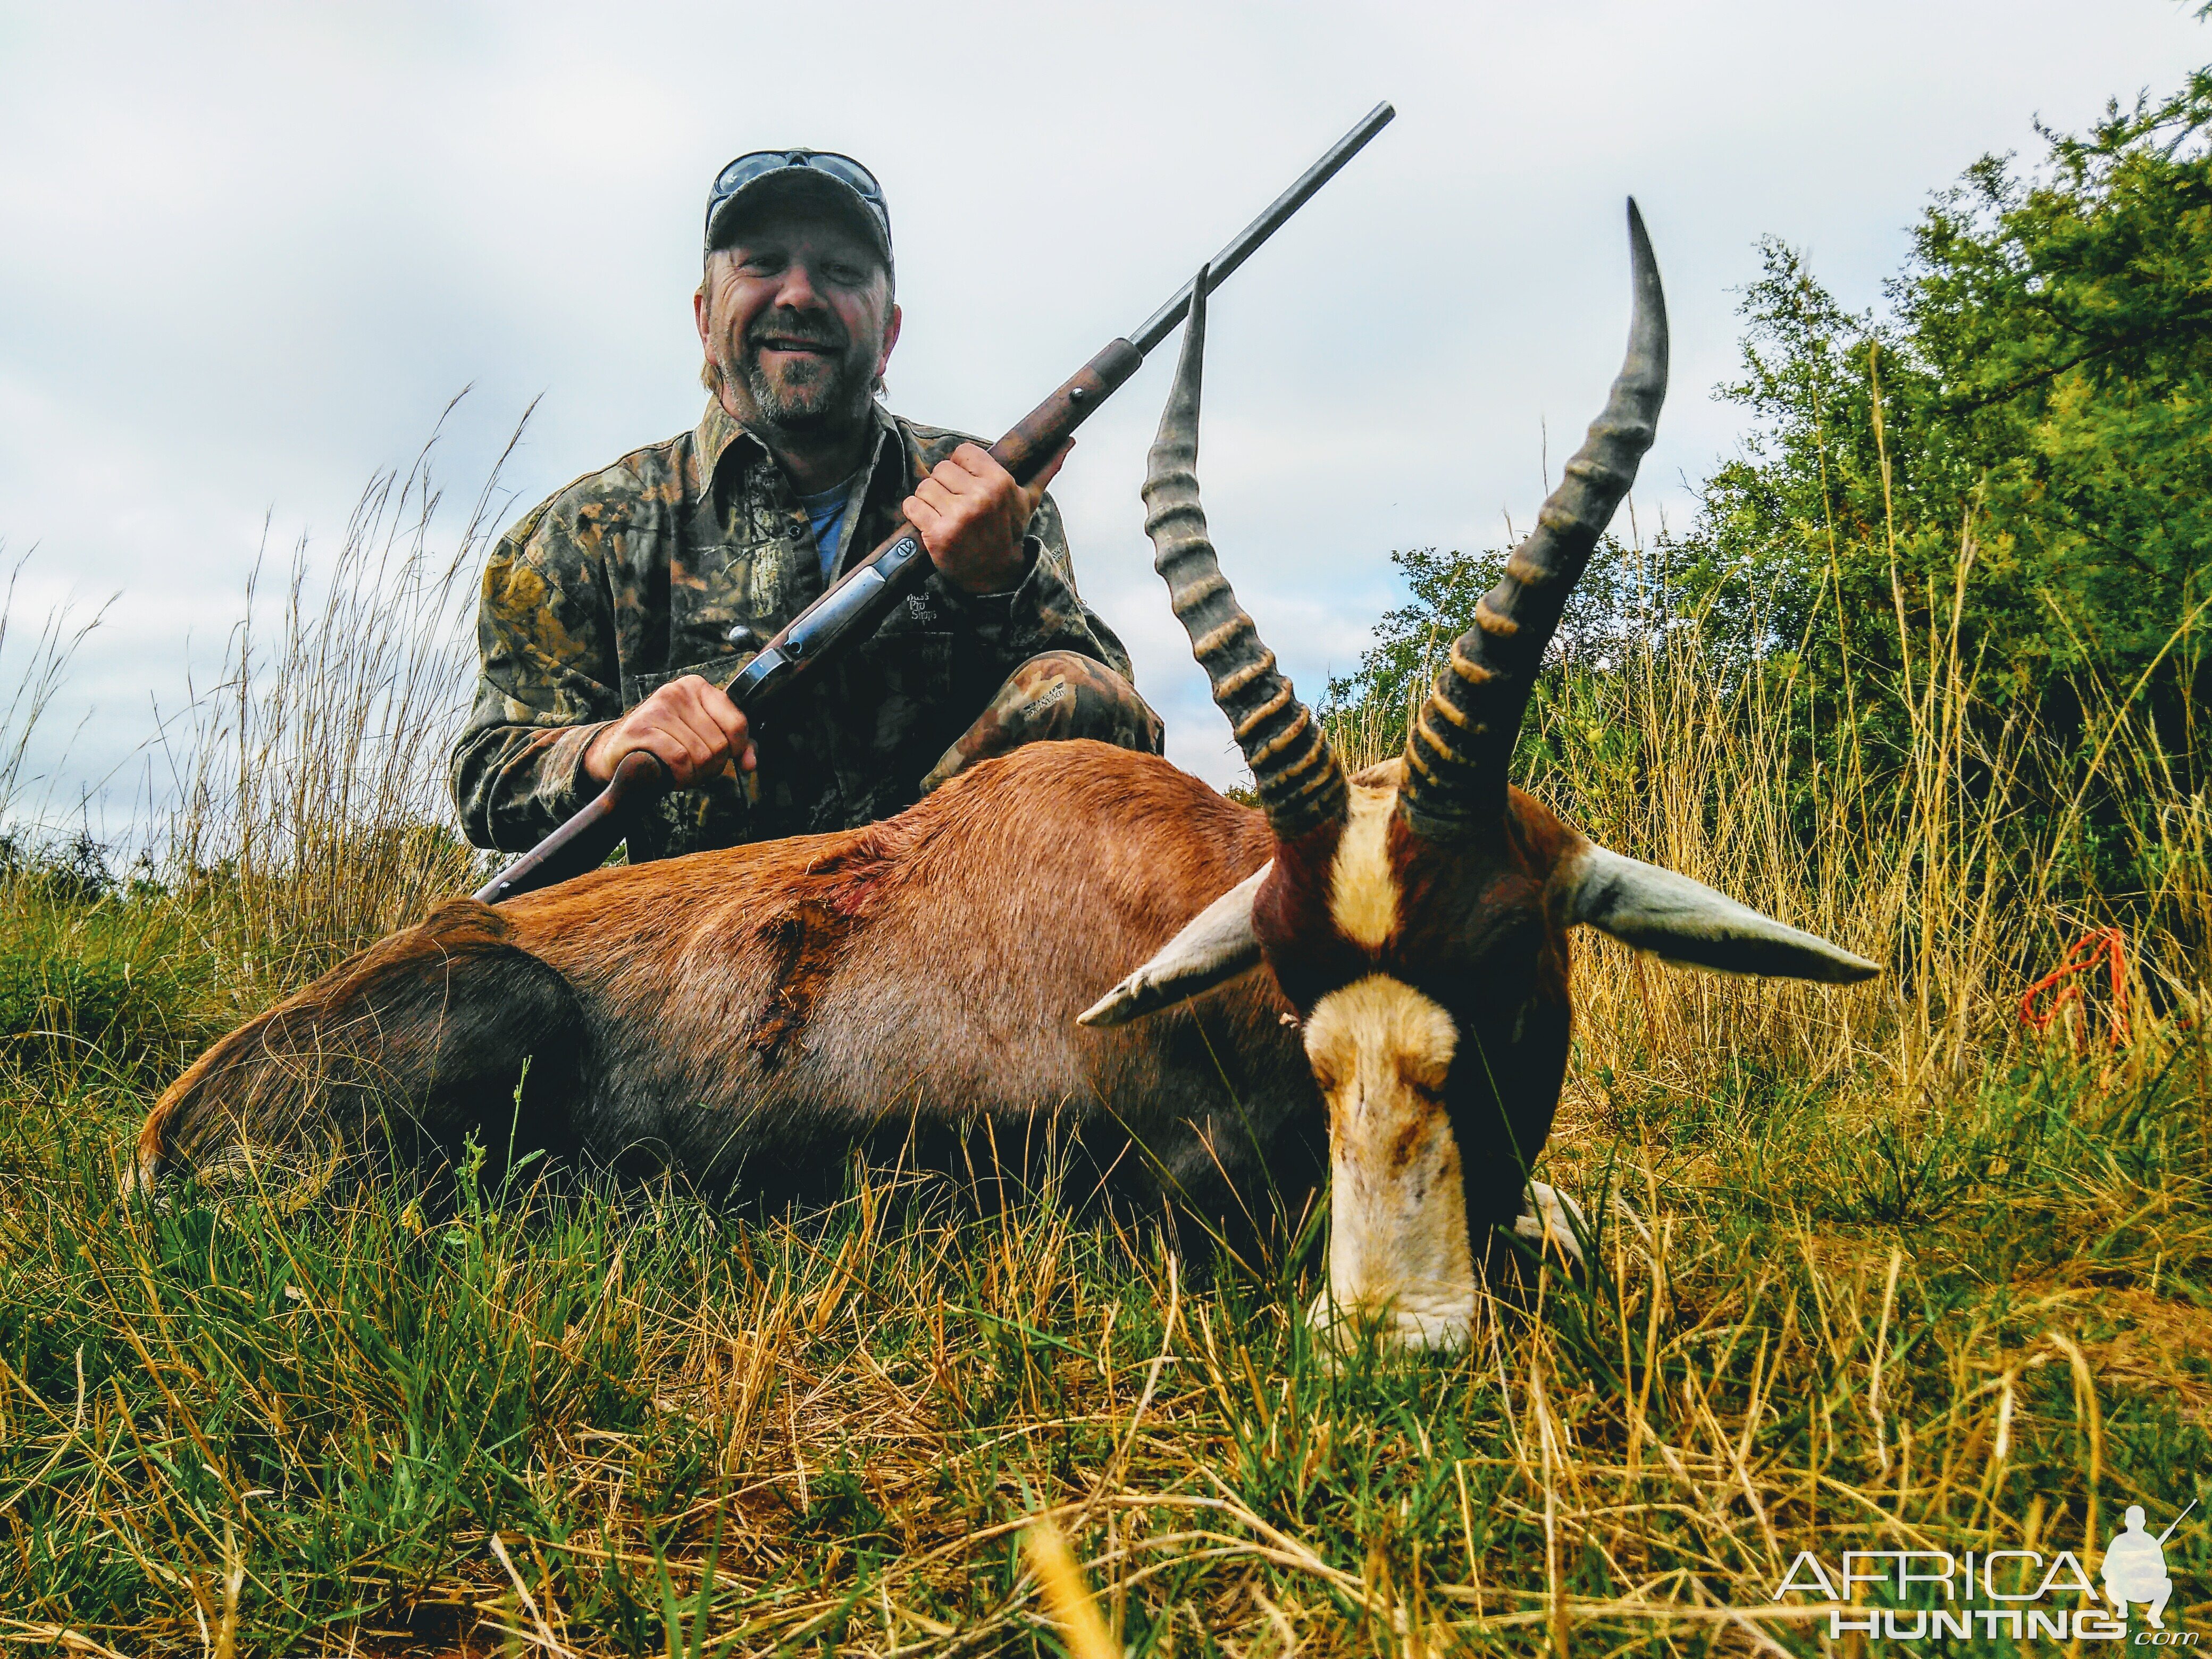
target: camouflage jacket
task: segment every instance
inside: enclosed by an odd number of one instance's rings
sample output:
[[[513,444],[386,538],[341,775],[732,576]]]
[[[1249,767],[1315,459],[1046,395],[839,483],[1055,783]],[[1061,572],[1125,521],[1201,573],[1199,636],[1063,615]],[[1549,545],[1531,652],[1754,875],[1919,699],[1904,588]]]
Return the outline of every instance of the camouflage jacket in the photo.
[[[476,845],[519,852],[536,843],[596,793],[581,764],[592,734],[665,683],[691,672],[723,684],[824,588],[817,544],[789,481],[763,447],[711,399],[699,427],[574,483],[525,516],[500,540],[485,568],[479,611],[480,672],[473,706],[451,756],[452,789],[467,837]],[[665,796],[629,836],[632,860],[855,825],[890,815],[916,800],[921,780],[1022,661],[1047,650],[1074,650],[1130,676],[1121,641],[1078,597],[1059,511],[1048,495],[1030,524],[1029,574],[1011,594],[969,596],[937,576],[847,658],[757,723],[758,771]],[[878,443],[839,552],[838,574],[887,539],[914,485],[965,439],[891,416],[878,406]]]

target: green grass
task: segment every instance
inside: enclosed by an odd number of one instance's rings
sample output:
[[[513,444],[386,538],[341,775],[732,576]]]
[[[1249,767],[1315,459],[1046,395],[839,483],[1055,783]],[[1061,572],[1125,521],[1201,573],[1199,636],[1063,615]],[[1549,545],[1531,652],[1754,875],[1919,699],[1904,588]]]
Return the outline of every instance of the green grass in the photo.
[[[89,902],[35,878],[9,883],[4,933],[0,933],[0,1054],[42,1078],[159,1086],[244,1012],[253,989],[239,974],[221,972],[179,909],[154,895]]]
[[[2053,805],[2021,783],[2039,737],[1981,717],[1967,664],[1932,647],[1895,693],[1906,750],[1806,772],[1784,659],[1734,675],[1689,636],[1539,697],[1540,789],[1598,841],[1693,876],[1884,963],[1883,979],[1850,992],[1678,974],[1596,939],[1577,945],[1577,1043],[1545,1171],[1600,1220],[1589,1277],[1486,1301],[1466,1354],[1432,1358],[1319,1350],[1301,1315],[1320,1286],[1320,1230],[1284,1259],[1234,1266],[1170,1259],[1158,1237],[1066,1217],[1044,1194],[986,1217],[951,1194],[855,1170],[842,1202],[798,1218],[753,1218],[666,1191],[597,1191],[530,1165],[504,1188],[370,1185],[297,1213],[240,1197],[151,1212],[117,1192],[143,1112],[208,1038],[480,874],[475,857],[438,829],[444,730],[465,678],[457,633],[480,514],[452,557],[376,529],[414,479],[374,491],[319,611],[295,580],[275,635],[240,633],[222,697],[202,704],[156,887],[98,890],[16,852],[0,882],[0,1642],[68,1654],[1060,1652],[1020,1534],[1042,1515],[1069,1540],[1117,1642],[1139,1654],[1818,1652],[1830,1645],[1817,1607],[1768,1604],[1800,1550],[2070,1548],[2089,1565],[2130,1502],[2160,1528],[2212,1486],[2212,810],[2123,694],[2099,704],[2078,798]],[[2031,1040],[2015,1020],[2019,995],[2085,928],[2114,923],[2130,941],[2124,1046],[2072,1048],[2099,1018]],[[2106,896],[2072,877],[2093,789],[2140,805],[2124,857],[2142,890]],[[2200,1508],[2166,1546],[2184,1625],[2212,1613],[2212,1528]],[[1334,722],[1352,764],[1373,759],[1382,709]]]
[[[1066,1533],[1117,1638],[1133,1653],[1500,1651],[1731,1651],[1825,1646],[1825,1621],[1751,1620],[1798,1549],[2069,1547],[2141,1501],[2158,1526],[2211,1486],[2212,1057],[2199,1030],[2146,1028],[2119,1057],[2021,1048],[1942,1098],[1736,1061],[1686,1088],[1616,1032],[1580,1065],[1549,1173],[1593,1206],[1616,1190],[1650,1230],[1607,1221],[1587,1286],[1547,1279],[1528,1304],[1493,1302],[1468,1354],[1432,1359],[1320,1352],[1298,1316],[1318,1286],[1318,1250],[1248,1270],[1169,1261],[1158,1238],[1067,1218],[1044,1195],[994,1217],[869,1174],[826,1212],[751,1220],[668,1193],[479,1185],[443,1206],[386,1185],[300,1215],[246,1201],[152,1212],[116,1196],[118,1162],[180,1042],[224,1012],[186,964],[183,923],[18,890],[6,914],[0,990],[70,1042],[10,1037],[0,1132],[0,1638],[53,1651],[1059,1651],[1018,1534],[1042,1510]],[[2186,1621],[2205,1611],[2212,1553],[2192,1523],[2167,1548]]]

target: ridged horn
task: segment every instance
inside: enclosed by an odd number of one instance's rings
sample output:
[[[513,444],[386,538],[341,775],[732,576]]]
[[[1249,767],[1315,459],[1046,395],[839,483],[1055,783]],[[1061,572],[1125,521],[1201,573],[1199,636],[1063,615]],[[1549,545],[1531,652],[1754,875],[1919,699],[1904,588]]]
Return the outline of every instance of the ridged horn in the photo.
[[[1635,301],[1626,360],[1602,411],[1540,510],[1535,526],[1510,556],[1501,581],[1477,603],[1476,624],[1455,641],[1409,732],[1399,808],[1414,830],[1433,839],[1449,838],[1495,819],[1505,805],[1509,761],[1538,669],[1569,596],[1652,442],[1668,379],[1668,340],[1662,289],[1641,216],[1632,198],[1627,207]]]
[[[1261,805],[1278,839],[1286,842],[1346,814],[1349,794],[1343,770],[1310,711],[1299,702],[1221,571],[1209,537],[1194,471],[1209,270],[1202,267],[1195,281],[1176,377],[1152,450],[1143,493],[1157,569],[1167,583],[1173,609],[1191,638],[1195,659],[1208,675],[1215,701],[1230,720],[1237,742],[1252,770]]]

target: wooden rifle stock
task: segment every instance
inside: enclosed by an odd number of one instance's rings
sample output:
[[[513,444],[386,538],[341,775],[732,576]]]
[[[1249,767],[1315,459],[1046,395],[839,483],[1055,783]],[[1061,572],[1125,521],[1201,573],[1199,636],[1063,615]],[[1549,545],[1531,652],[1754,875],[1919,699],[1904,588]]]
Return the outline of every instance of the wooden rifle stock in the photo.
[[[892,611],[921,586],[933,566],[910,526],[896,533],[781,630],[724,689],[750,721],[837,654],[843,645],[872,635]],[[626,835],[627,807],[653,799],[668,788],[667,773],[656,757],[635,750],[623,757],[603,792],[530,851],[508,866],[474,896],[493,903],[569,878],[598,866]],[[1116,338],[994,444],[988,452],[1020,484],[1030,483],[1086,417],[1140,367],[1144,358],[1128,341]]]
[[[856,641],[872,635],[893,610],[920,588],[933,567],[918,535],[910,527],[895,534],[773,637],[724,689],[750,722]],[[1191,295],[1188,284],[1130,337],[1115,338],[993,446],[989,453],[1020,483],[1028,484],[1086,418],[1135,373],[1146,356],[1186,315]],[[495,903],[595,869],[627,834],[627,808],[665,792],[669,780],[660,763],[647,752],[624,755],[602,793],[475,893],[478,901]],[[1347,133],[1210,263],[1209,291],[1232,272],[1395,114],[1384,102]]]

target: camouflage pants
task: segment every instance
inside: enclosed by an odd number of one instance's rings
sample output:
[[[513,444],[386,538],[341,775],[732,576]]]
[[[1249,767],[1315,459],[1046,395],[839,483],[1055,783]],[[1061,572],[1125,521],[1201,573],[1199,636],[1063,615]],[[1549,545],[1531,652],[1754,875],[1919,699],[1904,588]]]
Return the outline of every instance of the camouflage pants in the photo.
[[[1125,678],[1097,660],[1072,652],[1049,652],[1027,659],[1006,680],[984,711],[946,751],[921,782],[924,795],[967,768],[1030,742],[1086,738],[1141,753],[1159,755],[1164,743],[1164,724]]]

